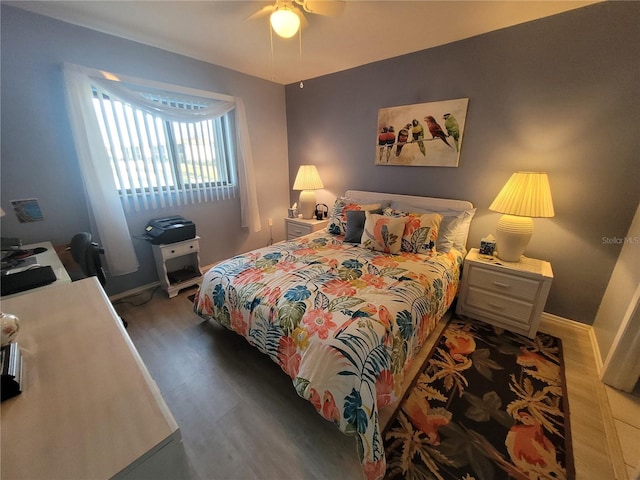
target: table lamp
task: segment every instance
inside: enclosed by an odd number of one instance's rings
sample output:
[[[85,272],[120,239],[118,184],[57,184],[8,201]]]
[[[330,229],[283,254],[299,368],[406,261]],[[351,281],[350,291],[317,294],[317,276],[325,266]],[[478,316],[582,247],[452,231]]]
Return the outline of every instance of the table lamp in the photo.
[[[303,219],[312,219],[316,203],[316,197],[315,190],[324,188],[323,184],[316,168],[314,165],[300,165],[293,187],[293,190],[301,190],[299,201],[299,210]]]
[[[554,217],[554,211],[547,174],[543,172],[516,172],[511,177],[491,204],[489,209],[503,214],[496,227],[496,244],[497,256],[504,261],[513,262],[518,262],[530,240],[533,232],[533,224],[532,217]]]

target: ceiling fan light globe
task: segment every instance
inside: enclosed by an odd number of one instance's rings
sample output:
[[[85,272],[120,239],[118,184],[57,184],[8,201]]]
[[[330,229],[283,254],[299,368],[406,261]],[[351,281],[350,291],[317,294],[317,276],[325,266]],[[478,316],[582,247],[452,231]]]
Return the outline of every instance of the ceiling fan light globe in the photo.
[[[287,8],[280,8],[273,12],[270,17],[270,22],[273,29],[278,35],[284,38],[290,38],[296,34],[300,26],[300,19],[296,13]]]

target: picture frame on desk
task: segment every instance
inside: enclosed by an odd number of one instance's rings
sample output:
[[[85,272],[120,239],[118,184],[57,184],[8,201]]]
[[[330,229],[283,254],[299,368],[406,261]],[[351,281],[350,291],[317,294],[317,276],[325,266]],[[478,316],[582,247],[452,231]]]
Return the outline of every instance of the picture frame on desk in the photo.
[[[0,365],[2,369],[1,373],[0,396],[0,401],[4,401],[14,397],[21,393],[22,367],[22,358],[19,346],[15,342],[1,347],[0,352]]]

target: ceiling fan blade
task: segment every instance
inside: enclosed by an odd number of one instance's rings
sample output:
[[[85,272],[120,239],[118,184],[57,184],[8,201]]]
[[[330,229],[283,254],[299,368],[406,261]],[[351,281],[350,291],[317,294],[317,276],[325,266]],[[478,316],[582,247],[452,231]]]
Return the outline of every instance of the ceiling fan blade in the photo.
[[[305,28],[309,25],[307,20],[302,10],[298,9],[299,8],[294,8],[293,10],[300,19],[300,28]]]
[[[346,2],[339,0],[305,0],[301,2],[296,0],[296,3],[302,3],[303,8],[306,12],[326,16],[331,16],[333,17],[341,15],[344,10]]]
[[[272,13],[276,8],[276,6],[274,5],[270,5],[264,7],[248,17],[247,16],[247,20],[252,20],[256,19],[261,18]]]

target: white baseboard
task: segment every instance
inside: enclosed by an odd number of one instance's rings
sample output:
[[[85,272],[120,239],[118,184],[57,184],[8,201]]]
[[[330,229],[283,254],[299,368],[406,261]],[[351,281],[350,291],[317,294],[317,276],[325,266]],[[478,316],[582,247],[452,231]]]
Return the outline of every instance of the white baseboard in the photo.
[[[605,385],[601,380],[601,376],[603,364],[595,334],[593,327],[589,325],[544,312],[541,317],[540,330],[550,332],[563,332],[567,334],[567,328],[570,330],[580,330],[584,333],[588,334],[598,376],[592,379],[594,390],[596,394],[598,406],[602,415],[603,427],[607,443],[608,453],[617,480],[626,480],[627,477],[625,468],[624,459],[615,426],[614,419],[608,399]]]
[[[152,283],[141,286],[124,292],[119,293],[109,297],[111,302],[115,302],[124,298],[131,296],[138,295],[146,291],[154,288],[160,285],[160,281],[157,281]]]
[[[595,359],[598,376],[601,380],[603,374],[604,364],[600,351],[599,347],[595,333],[595,331],[591,326],[589,333],[592,346],[594,354],[594,359]]]
[[[566,327],[567,324],[575,328],[579,328],[583,330],[588,330],[593,328],[589,325],[563,317],[548,313],[549,312],[543,312],[541,318],[541,325],[547,322],[551,324],[565,325]]]
[[[603,367],[603,360],[599,348],[593,327],[589,325],[559,316],[545,312],[542,313],[540,326],[543,331],[544,329],[544,325],[549,325],[568,326],[586,331],[588,333],[595,360],[598,377],[601,378]]]

